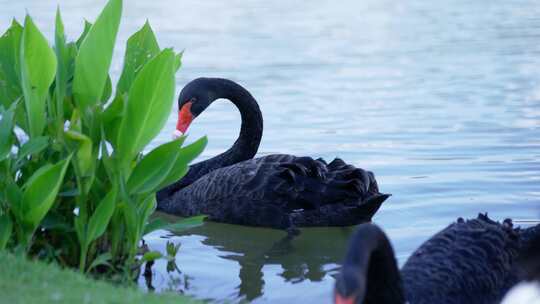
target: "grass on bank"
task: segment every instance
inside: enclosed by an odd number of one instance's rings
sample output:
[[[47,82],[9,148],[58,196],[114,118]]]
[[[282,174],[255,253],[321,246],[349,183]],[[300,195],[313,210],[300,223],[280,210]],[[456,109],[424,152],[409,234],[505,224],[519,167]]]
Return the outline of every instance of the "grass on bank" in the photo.
[[[23,257],[17,257],[11,254],[0,251],[0,298],[0,303],[118,303],[128,303],[132,304],[139,303],[151,304],[156,303],[201,303],[188,297],[171,293],[167,294],[148,294],[134,288],[117,287],[105,282],[96,281],[88,278],[79,273],[66,269],[62,269],[56,265],[35,261],[30,261]]]

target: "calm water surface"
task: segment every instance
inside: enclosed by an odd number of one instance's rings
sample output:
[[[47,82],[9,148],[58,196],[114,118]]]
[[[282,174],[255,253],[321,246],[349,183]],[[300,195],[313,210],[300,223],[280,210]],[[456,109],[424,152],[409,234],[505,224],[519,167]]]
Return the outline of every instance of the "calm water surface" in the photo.
[[[162,45],[185,51],[183,67],[177,76],[178,90],[191,79],[201,76],[217,76],[231,78],[245,85],[259,101],[265,120],[265,131],[259,154],[288,153],[331,159],[338,156],[353,164],[376,172],[381,190],[394,194],[383,206],[374,219],[389,234],[401,263],[428,237],[458,217],[474,217],[479,212],[488,212],[494,218],[537,218],[540,198],[540,4],[536,1],[449,1],[443,3],[428,0],[408,1],[324,1],[218,1],[128,0],[125,8],[112,73],[117,79],[126,38],[149,19]],[[293,302],[326,303],[330,301],[333,282],[348,239],[354,228],[308,228],[290,244],[278,243],[285,233],[279,231],[208,223],[203,226],[177,234],[159,231],[146,237],[152,248],[163,250],[167,240],[182,244],[177,260],[180,271],[167,272],[164,261],[156,263],[152,285],[158,290],[171,290],[218,301]],[[239,130],[239,114],[230,103],[218,102],[197,119],[190,130],[191,141],[207,133],[210,143],[202,158],[218,154],[233,143]],[[0,1],[0,28],[5,29],[13,15],[21,18],[27,8],[42,29],[51,38],[56,1]],[[82,17],[94,19],[104,1],[60,1],[68,33],[72,39],[82,30]],[[154,145],[169,140],[176,117],[172,116]]]

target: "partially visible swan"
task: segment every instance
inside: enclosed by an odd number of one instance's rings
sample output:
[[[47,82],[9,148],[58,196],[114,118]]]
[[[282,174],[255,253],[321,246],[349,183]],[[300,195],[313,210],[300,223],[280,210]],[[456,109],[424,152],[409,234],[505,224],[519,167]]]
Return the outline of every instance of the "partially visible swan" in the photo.
[[[511,289],[505,296],[501,304],[540,304],[540,235],[536,235],[520,255],[519,260],[519,264],[521,268],[526,275],[525,280],[521,282]]]
[[[502,224],[491,220],[485,215],[481,214],[475,219],[465,221],[461,218],[438,233],[419,247],[409,258],[399,273],[391,244],[382,230],[373,224],[360,225],[351,240],[342,269],[336,280],[334,298],[336,304],[370,303],[385,304],[401,304],[405,303],[418,304],[469,304],[492,304],[499,303],[504,295],[520,278],[520,273],[516,262],[518,254],[534,235],[540,235],[540,225],[529,229],[513,229],[511,220],[505,220]]]
[[[347,226],[369,221],[389,195],[380,193],[373,173],[350,165],[337,158],[328,164],[324,160],[282,154],[270,155],[254,159],[262,136],[263,124],[262,115],[256,101],[248,91],[238,84],[230,80],[217,78],[198,78],[187,84],[181,92],[178,100],[179,112],[177,131],[184,133],[194,118],[201,114],[211,103],[220,98],[228,99],[239,109],[242,121],[239,137],[230,149],[218,156],[191,166],[186,176],[176,183],[158,192],[158,209],[165,212],[185,216],[205,214],[212,220],[236,224],[291,229],[302,226]]]

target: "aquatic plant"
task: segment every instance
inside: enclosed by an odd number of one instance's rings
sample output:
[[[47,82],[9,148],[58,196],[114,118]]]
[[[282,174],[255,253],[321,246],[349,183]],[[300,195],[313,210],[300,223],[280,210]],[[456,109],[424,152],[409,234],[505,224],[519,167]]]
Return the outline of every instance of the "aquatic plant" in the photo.
[[[0,250],[6,248],[57,261],[64,265],[78,268],[82,271],[95,270],[128,273],[137,266],[138,249],[143,235],[166,224],[161,220],[148,220],[156,205],[155,192],[180,178],[188,171],[188,165],[206,146],[206,137],[182,148],[185,137],[160,145],[145,155],[141,152],[162,129],[172,107],[175,84],[174,75],[181,65],[181,55],[168,48],[161,50],[148,22],[127,41],[123,68],[114,93],[109,71],[122,11],[122,0],[110,0],[92,25],[86,21],[83,33],[76,41],[67,42],[60,10],[56,12],[54,49],[27,14],[23,26],[14,20],[11,26],[0,39]],[[147,254],[145,260],[152,258],[153,254]]]

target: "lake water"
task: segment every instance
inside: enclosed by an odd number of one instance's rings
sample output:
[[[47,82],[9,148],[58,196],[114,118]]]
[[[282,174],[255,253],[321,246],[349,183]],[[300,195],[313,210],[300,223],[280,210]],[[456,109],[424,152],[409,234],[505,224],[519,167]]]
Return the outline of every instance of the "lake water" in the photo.
[[[540,3],[534,0],[454,1],[390,1],[386,0],[344,1],[216,1],[130,0],[126,2],[112,74],[117,79],[127,37],[149,19],[161,45],[185,51],[183,66],[177,76],[177,91],[191,79],[201,76],[220,76],[236,80],[250,90],[259,102],[264,115],[265,127],[260,154],[287,153],[331,159],[338,156],[353,164],[375,172],[381,191],[394,194],[373,218],[390,236],[401,264],[427,238],[459,217],[475,217],[479,211],[499,220],[509,217],[520,219],[538,218],[540,197]],[[172,290],[220,302],[249,300],[278,303],[326,303],[330,301],[334,278],[353,228],[308,228],[288,246],[275,245],[284,235],[282,231],[208,223],[202,226],[176,235],[160,231],[145,237],[152,248],[163,250],[167,240],[182,244],[177,259],[178,271],[168,273],[164,262],[158,262],[154,268],[153,286],[158,290]],[[51,39],[56,2],[60,2],[68,35],[73,39],[82,29],[82,17],[94,20],[104,1],[0,1],[0,29],[4,30],[13,16],[21,20],[26,8]],[[241,120],[231,103],[217,102],[196,119],[189,132],[191,141],[207,133],[210,143],[202,158],[208,158],[228,148],[235,141]],[[174,110],[166,127],[153,145],[168,141],[174,128]]]

